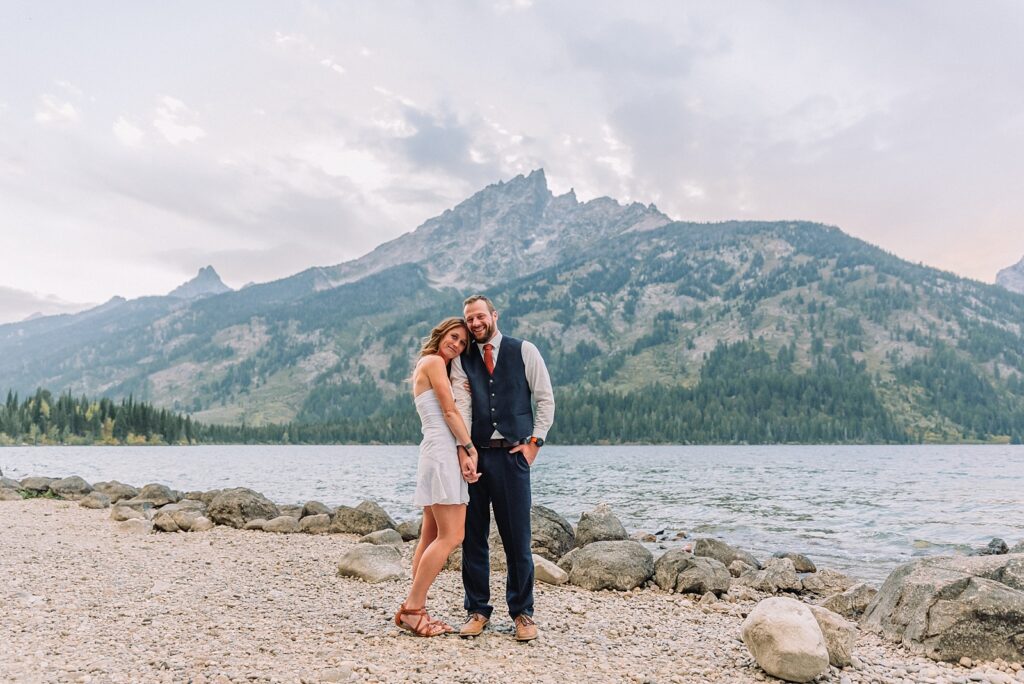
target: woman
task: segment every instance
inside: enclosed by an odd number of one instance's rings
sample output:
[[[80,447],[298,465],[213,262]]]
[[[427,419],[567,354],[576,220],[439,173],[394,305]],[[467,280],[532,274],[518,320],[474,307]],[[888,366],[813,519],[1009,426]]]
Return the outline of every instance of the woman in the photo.
[[[425,608],[427,592],[451,553],[463,540],[467,505],[469,501],[468,483],[477,481],[477,452],[471,441],[469,431],[455,405],[448,373],[451,361],[463,352],[468,344],[469,329],[461,318],[447,318],[433,329],[423,345],[412,378],[414,400],[421,420],[423,437],[421,442],[414,504],[423,507],[421,534],[412,565],[413,583],[406,600],[395,616],[395,624],[419,636],[430,637],[454,631],[452,627],[429,616]]]

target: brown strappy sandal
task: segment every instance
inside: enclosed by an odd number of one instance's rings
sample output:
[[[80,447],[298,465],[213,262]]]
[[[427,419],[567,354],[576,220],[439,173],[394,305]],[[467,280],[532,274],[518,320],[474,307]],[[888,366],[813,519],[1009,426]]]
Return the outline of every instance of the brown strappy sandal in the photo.
[[[453,632],[453,628],[442,621],[430,618],[425,608],[415,609],[408,609],[403,602],[394,619],[397,626],[410,632],[419,637],[432,637]],[[401,619],[403,615],[419,616],[414,625],[410,626]]]

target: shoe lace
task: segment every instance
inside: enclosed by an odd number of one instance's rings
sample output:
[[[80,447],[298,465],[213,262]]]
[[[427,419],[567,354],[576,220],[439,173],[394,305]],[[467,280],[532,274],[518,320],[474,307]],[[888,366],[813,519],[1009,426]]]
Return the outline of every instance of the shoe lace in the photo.
[[[529,616],[524,614],[516,617],[515,621],[519,624],[525,626],[532,626],[536,624],[533,619]]]

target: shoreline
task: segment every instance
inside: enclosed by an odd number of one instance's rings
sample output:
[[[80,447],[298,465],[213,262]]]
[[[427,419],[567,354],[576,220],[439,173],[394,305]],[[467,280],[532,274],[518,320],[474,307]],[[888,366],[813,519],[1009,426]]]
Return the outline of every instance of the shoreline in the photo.
[[[336,560],[357,543],[355,535],[278,535],[219,526],[205,533],[135,535],[118,532],[105,510],[89,510],[67,500],[30,499],[0,504],[7,525],[0,542],[0,571],[12,580],[0,589],[6,615],[0,630],[10,655],[0,661],[0,680],[23,682],[135,682],[139,681],[238,682],[477,682],[506,680],[509,666],[518,668],[515,680],[546,682],[777,682],[760,670],[738,638],[740,623],[753,601],[719,602],[706,607],[691,598],[650,588],[626,592],[593,592],[569,585],[537,585],[537,615],[542,638],[524,645],[512,641],[510,620],[503,612],[503,576],[491,576],[495,608],[493,627],[477,640],[464,640],[451,636],[423,640],[399,631],[390,620],[409,583],[405,580],[372,584],[336,576]],[[870,681],[902,672],[935,671],[965,675],[972,670],[912,655],[869,634],[859,634],[856,651],[862,668],[832,671],[819,682]],[[461,620],[461,581],[458,572],[443,571],[428,604],[437,617],[457,623]],[[403,549],[403,569],[408,570],[412,548]]]
[[[0,572],[10,580],[0,586],[0,605],[6,606],[0,636],[12,655],[0,660],[0,682],[192,682],[196,684],[253,682],[475,682],[517,680],[545,682],[778,682],[761,669],[739,638],[743,618],[770,593],[747,589],[710,596],[669,593],[650,581],[627,591],[591,590],[569,584],[536,583],[536,616],[542,638],[527,644],[515,643],[504,605],[504,574],[493,571],[491,581],[495,611],[490,630],[474,641],[451,636],[422,640],[399,630],[390,620],[406,590],[415,541],[399,543],[401,578],[372,584],[338,575],[338,561],[351,550],[366,547],[355,534],[281,534],[218,525],[201,532],[136,534],[110,519],[112,508],[87,509],[74,500],[30,498],[0,503],[6,531],[0,538]],[[962,665],[935,662],[863,630],[857,630],[852,666],[831,667],[814,681],[846,684],[904,680],[926,684],[965,682],[1024,682],[1024,671],[1000,662]],[[456,625],[463,619],[461,576],[448,569],[440,574],[427,605],[433,615]]]

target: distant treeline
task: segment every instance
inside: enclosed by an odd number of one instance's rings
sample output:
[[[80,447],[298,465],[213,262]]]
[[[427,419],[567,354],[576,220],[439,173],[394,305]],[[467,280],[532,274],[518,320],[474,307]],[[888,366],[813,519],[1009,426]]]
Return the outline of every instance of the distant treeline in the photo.
[[[939,435],[893,416],[880,393],[884,385],[842,347],[815,349],[812,367],[802,372],[794,371],[795,346],[791,344],[770,355],[758,341],[720,344],[708,354],[695,386],[656,384],[631,391],[585,388],[556,390],[556,420],[548,440],[557,444],[636,443],[721,444],[744,443],[904,443],[971,441],[1024,442],[1024,385],[1014,377],[1004,385],[993,384],[944,345],[937,344],[931,354],[897,366],[897,379],[920,387],[914,401],[923,412],[942,417],[953,429]],[[385,397],[377,386],[368,382],[315,387],[298,422],[260,426],[199,424],[189,417],[128,398],[117,404],[107,398],[96,401],[64,394],[55,399],[46,389],[21,402],[11,393],[0,411],[0,443],[194,444],[198,443],[287,444],[362,443],[417,443],[421,428],[410,396]]]

